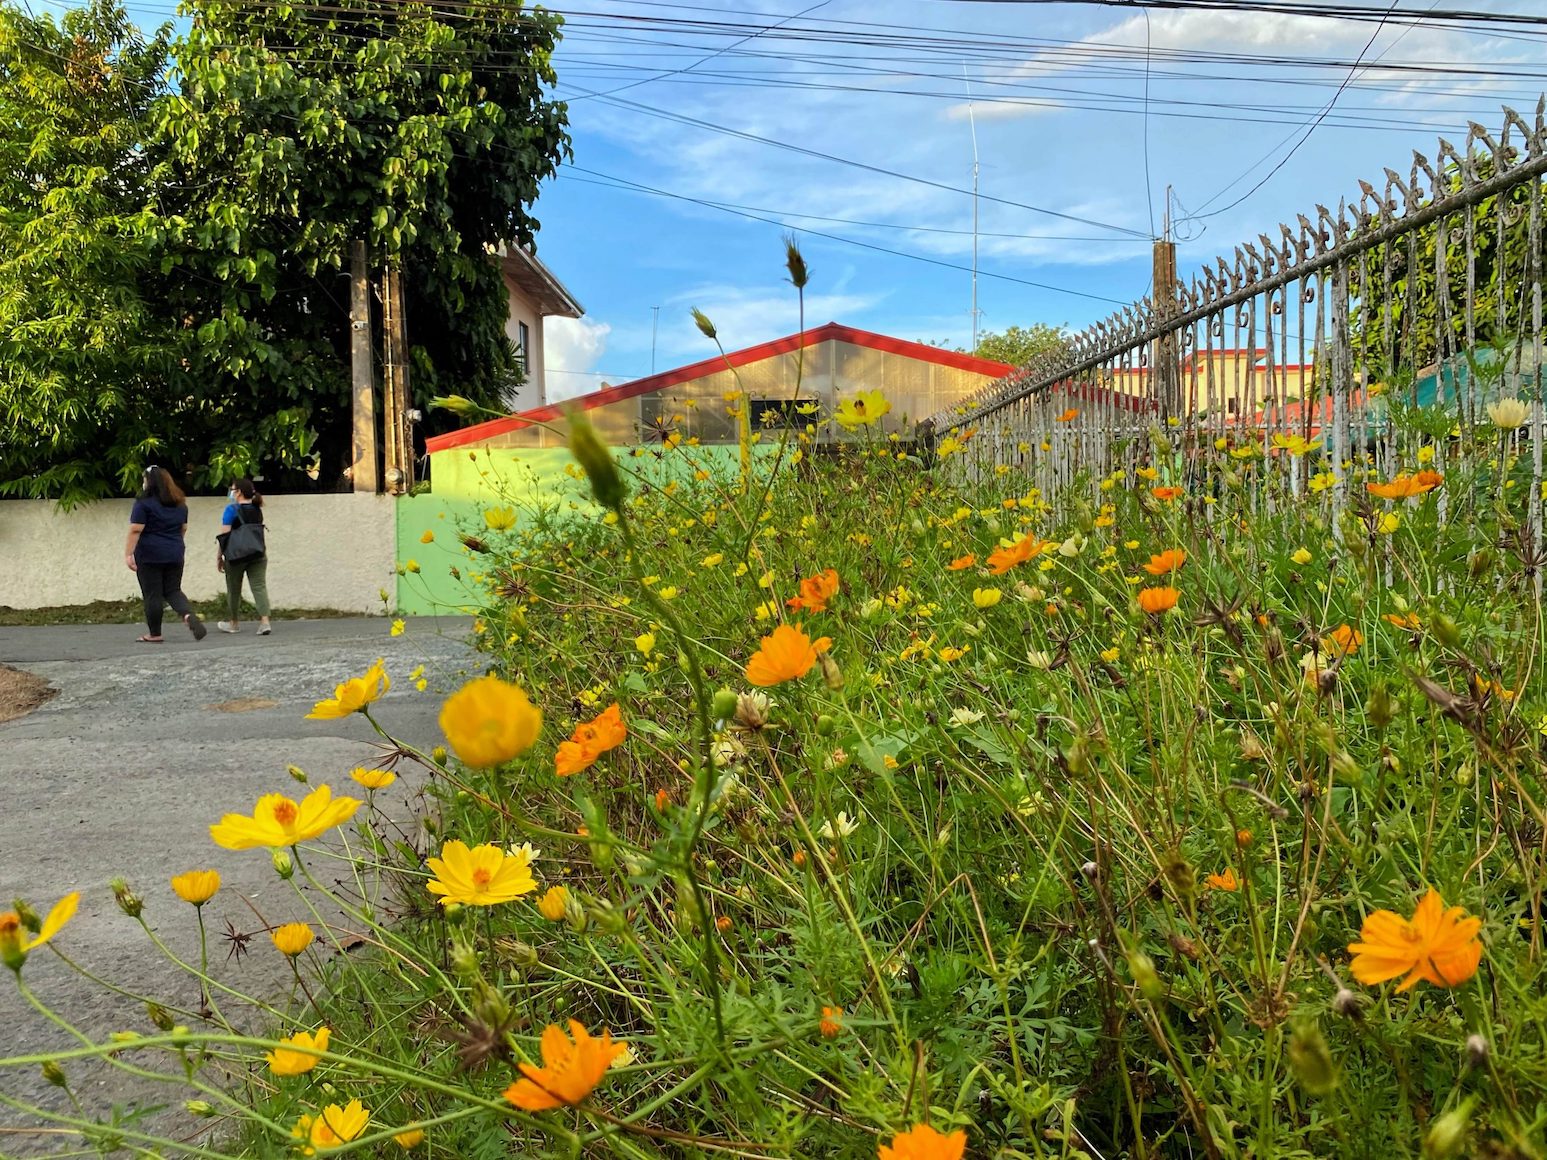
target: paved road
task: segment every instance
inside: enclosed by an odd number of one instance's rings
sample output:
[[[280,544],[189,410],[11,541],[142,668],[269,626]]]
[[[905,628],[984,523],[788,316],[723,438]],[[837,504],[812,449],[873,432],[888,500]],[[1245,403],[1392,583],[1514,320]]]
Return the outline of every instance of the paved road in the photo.
[[[305,792],[285,774],[291,763],[340,791],[352,767],[372,764],[375,735],[363,718],[310,722],[303,715],[340,681],[384,655],[395,684],[378,717],[401,738],[428,746],[440,740],[434,723],[441,696],[478,662],[465,644],[467,620],[423,618],[393,639],[384,619],[277,622],[272,636],[210,634],[201,644],[171,623],[164,646],[136,644],[136,625],[0,628],[0,660],[50,680],[60,693],[30,715],[0,726],[0,907],[21,896],[41,911],[72,889],[82,892],[81,910],[57,941],[73,960],[131,990],[197,1006],[197,990],[150,946],[137,925],[118,910],[106,883],[123,875],[146,900],[147,920],[178,954],[198,957],[192,908],[173,897],[167,879],[188,868],[220,869],[224,887],[204,911],[212,932],[222,931],[228,919],[244,932],[308,916],[288,885],[278,880],[264,851],[234,853],[216,848],[207,827],[226,811],[248,812],[264,791]],[[119,1029],[151,1030],[142,1006],[85,982],[46,950],[30,958],[23,975],[41,997],[94,1037]],[[21,1000],[6,971],[0,974],[0,1059],[69,1042]],[[288,975],[267,936],[259,935],[244,962],[224,964],[225,946],[212,936],[215,975],[274,996]],[[115,1103],[146,1098],[147,1092],[106,1067],[70,1067],[71,1086],[89,1113],[105,1117]],[[44,1155],[79,1145],[73,1138],[26,1132],[37,1120],[0,1103],[0,1157]],[[0,1096],[61,1107],[64,1099],[32,1069],[0,1069]],[[170,1088],[148,1094],[175,1107],[156,1118],[159,1127],[192,1138],[198,1127],[179,1109],[183,1095]],[[406,778],[377,799],[394,817],[410,821],[416,783]],[[422,663],[431,682],[428,694],[415,691],[406,674]]]

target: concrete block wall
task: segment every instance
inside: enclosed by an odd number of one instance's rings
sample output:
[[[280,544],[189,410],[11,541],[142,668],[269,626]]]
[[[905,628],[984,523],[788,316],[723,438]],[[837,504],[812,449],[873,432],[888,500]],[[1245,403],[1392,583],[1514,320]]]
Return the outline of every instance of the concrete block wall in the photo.
[[[381,494],[340,494],[264,496],[269,554],[268,587],[272,603],[281,608],[381,612],[381,590],[395,597],[396,536],[394,499]],[[110,499],[62,513],[51,501],[0,500],[0,606],[36,608],[139,597],[137,582],[122,560],[132,501]],[[198,601],[224,594],[224,577],[215,569],[216,541],[225,499],[190,498],[184,592]]]

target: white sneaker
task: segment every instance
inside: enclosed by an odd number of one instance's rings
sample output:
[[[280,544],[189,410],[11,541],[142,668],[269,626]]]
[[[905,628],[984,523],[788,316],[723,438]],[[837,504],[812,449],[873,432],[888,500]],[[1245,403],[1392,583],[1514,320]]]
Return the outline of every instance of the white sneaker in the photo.
[[[263,636],[271,634],[271,629],[269,625],[261,625],[257,631],[257,635]]]
[[[220,632],[230,634],[235,634],[240,632],[240,628],[227,621],[218,621],[216,627]]]

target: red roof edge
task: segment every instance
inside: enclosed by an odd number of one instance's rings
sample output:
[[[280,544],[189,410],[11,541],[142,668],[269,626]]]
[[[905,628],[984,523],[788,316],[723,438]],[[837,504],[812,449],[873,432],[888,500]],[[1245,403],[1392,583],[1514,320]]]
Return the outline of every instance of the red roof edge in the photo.
[[[588,410],[656,391],[725,369],[733,368],[828,341],[837,341],[980,374],[997,380],[1015,369],[1011,365],[911,341],[898,339],[830,322],[825,325],[605,389],[556,404],[551,404],[430,438],[426,442],[427,451],[432,453],[464,446],[539,423],[555,421],[570,409]]]

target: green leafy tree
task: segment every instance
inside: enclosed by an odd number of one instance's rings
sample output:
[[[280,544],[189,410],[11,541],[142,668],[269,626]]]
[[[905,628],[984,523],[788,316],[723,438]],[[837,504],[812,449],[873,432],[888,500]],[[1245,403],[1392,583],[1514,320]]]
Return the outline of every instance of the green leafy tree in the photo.
[[[165,429],[187,399],[177,331],[159,306],[161,285],[150,203],[156,152],[147,145],[146,120],[160,90],[169,32],[164,28],[146,41],[113,0],[96,0],[56,21],[0,4],[0,422],[0,495],[57,497],[70,504],[122,492],[136,482],[141,465],[163,455]]]
[[[1353,343],[1361,364],[1381,376],[1417,373],[1434,364],[1443,349],[1447,359],[1492,344],[1508,349],[1529,325],[1531,310],[1530,198],[1540,199],[1542,219],[1547,222],[1547,188],[1538,181],[1525,181],[1444,219],[1447,295],[1443,303],[1436,282],[1439,223],[1431,223],[1364,253],[1351,269],[1350,292],[1354,300],[1350,321]],[[1468,343],[1466,299],[1468,282],[1467,215],[1472,226],[1472,342]],[[1487,180],[1494,172],[1493,157],[1480,153],[1472,160],[1479,180]],[[1462,189],[1462,175],[1453,169],[1442,177],[1447,195]]]
[[[216,476],[259,465],[292,470],[308,465],[331,481],[351,458],[347,265],[353,240],[364,238],[375,260],[401,264],[415,396],[455,393],[497,407],[516,365],[504,331],[509,301],[491,249],[504,240],[530,246],[537,226],[528,209],[568,148],[566,107],[548,97],[559,17],[515,3],[471,3],[452,7],[368,0],[340,0],[324,9],[194,0],[192,31],[174,50],[182,86],[160,103],[158,124],[169,155],[159,171],[171,205],[165,224],[168,268],[188,273],[179,307],[198,329],[202,377],[218,386],[224,443],[213,444],[206,471]]]
[[[1002,362],[1018,367],[1023,366],[1048,354],[1066,350],[1068,343],[1068,334],[1064,327],[1039,322],[1026,327],[1012,325],[1002,332],[986,332],[980,335],[978,345],[972,353],[979,357]]]

